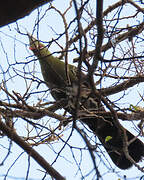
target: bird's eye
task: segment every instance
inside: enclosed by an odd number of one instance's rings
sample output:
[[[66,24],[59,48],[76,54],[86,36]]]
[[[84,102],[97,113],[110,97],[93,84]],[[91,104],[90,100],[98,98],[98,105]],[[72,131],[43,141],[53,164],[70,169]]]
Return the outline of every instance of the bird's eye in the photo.
[[[44,48],[45,47],[40,44],[38,44],[36,45],[30,46],[29,49],[33,51],[38,50],[40,50]]]
[[[28,48],[33,51],[35,49],[31,46]]]

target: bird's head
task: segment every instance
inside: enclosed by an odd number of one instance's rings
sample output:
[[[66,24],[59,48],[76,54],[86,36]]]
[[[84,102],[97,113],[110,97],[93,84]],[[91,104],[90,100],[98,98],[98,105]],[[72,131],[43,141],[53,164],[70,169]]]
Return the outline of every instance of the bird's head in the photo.
[[[30,46],[29,47],[30,50],[34,52],[33,53],[37,56],[42,55],[43,52],[47,49],[45,45],[32,36],[33,35],[28,34]]]

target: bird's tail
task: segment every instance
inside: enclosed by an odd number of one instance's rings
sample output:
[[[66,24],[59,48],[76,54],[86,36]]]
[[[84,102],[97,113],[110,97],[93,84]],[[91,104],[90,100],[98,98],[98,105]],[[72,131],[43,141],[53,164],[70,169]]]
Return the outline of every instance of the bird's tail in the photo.
[[[98,111],[105,111],[104,107],[102,106],[101,102],[90,94],[90,92],[87,87],[85,88],[83,87],[81,91],[80,108],[78,112],[77,113],[77,118],[82,122],[88,125],[91,130],[96,134],[108,153],[115,165],[119,167],[121,169],[127,169],[129,168],[134,164],[127,158],[126,153],[126,148],[124,148],[124,142],[125,138],[123,136],[124,133],[118,128],[116,126],[112,117],[97,116],[93,116],[97,110]],[[128,151],[128,155],[136,162],[140,161],[144,155],[144,145],[141,141],[128,131],[127,130],[123,128],[123,129],[126,133],[127,137],[127,140],[129,144],[127,147]],[[75,100],[77,96],[77,91],[73,91],[75,90],[75,87],[73,83],[73,87],[69,88],[69,95],[66,95],[65,91],[58,91],[54,90],[51,92],[54,98],[60,100],[58,99],[64,98],[67,102],[68,100],[67,105],[64,109],[69,112],[73,115],[75,116]],[[94,113],[88,113],[89,112],[93,112],[94,109]],[[87,111],[84,110],[87,109]]]
[[[118,149],[114,150],[111,149],[113,148],[110,148],[104,145],[104,146],[112,160],[120,169],[126,169],[130,168],[133,164],[127,157],[125,153],[127,151],[125,150],[124,150],[123,146],[119,146]],[[128,155],[130,155],[130,156],[136,163],[140,161],[144,155],[144,146],[142,142],[137,138],[135,139],[134,135],[132,134],[128,131],[126,131],[126,134],[128,138],[128,141],[132,140],[134,142],[131,142],[128,146]]]
[[[87,118],[82,122],[86,121],[85,122],[94,133],[96,134],[108,153],[115,165],[121,169],[126,169],[130,168],[133,164],[127,157],[126,155],[126,151],[123,144],[124,144],[124,141],[123,132],[118,129],[112,121],[112,119],[105,119],[107,120],[93,118],[89,119]],[[137,138],[127,130],[125,129],[123,130],[126,132],[128,145],[127,147],[128,149],[128,154],[135,162],[139,162],[144,156],[144,143]]]

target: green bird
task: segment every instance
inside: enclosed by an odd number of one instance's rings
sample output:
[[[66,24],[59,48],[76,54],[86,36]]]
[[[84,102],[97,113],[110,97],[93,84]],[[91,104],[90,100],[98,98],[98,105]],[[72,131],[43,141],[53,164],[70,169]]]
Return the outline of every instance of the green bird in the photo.
[[[67,101],[67,105],[63,108],[65,109],[74,116],[76,111],[76,106],[75,100],[77,95],[79,79],[78,78],[77,69],[75,66],[68,64],[66,71],[66,66],[64,62],[58,58],[53,56],[45,45],[30,35],[28,35],[30,43],[30,50],[32,50],[34,54],[38,59],[40,64],[43,77],[46,84],[50,90],[52,95],[56,101],[59,100],[64,99]],[[81,115],[79,119],[84,123],[88,125],[88,126],[96,135],[99,139],[111,158],[115,165],[121,169],[126,169],[130,168],[133,164],[126,156],[124,150],[123,139],[122,132],[118,129],[114,123],[112,118],[108,117],[92,116],[88,114],[83,114],[85,115]],[[81,76],[81,92],[79,100],[79,105],[78,114],[82,114],[86,108],[89,111],[95,112],[99,110],[105,111],[103,106],[99,99],[94,96],[91,92],[89,83],[88,83],[86,74],[82,73]],[[127,130],[123,128],[126,133],[128,141],[132,140],[128,146],[128,152],[132,159],[136,162],[140,161],[144,155],[144,143],[137,138]]]

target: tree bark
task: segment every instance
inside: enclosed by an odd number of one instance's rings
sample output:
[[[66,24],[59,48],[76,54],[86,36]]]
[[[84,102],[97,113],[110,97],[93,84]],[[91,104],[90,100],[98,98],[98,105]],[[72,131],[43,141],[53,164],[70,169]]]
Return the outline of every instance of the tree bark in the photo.
[[[51,0],[6,0],[2,0],[0,4],[0,27],[7,25],[10,23],[14,22],[19,19],[24,17],[25,16],[30,14],[33,10],[42,5],[47,3],[48,2],[53,1]]]

